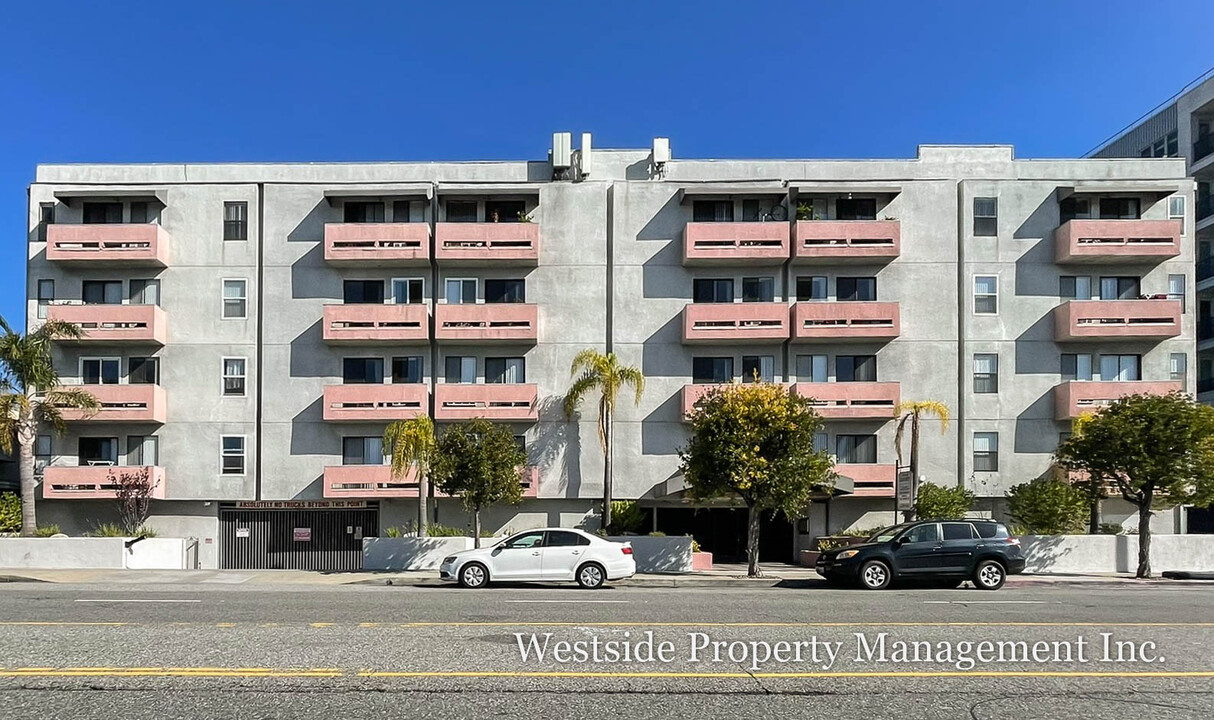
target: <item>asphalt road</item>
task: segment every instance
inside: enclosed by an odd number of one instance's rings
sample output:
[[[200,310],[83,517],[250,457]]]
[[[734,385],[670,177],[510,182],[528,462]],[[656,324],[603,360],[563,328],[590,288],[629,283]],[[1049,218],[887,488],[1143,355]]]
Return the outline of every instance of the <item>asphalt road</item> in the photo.
[[[1214,587],[1093,585],[1008,588],[995,594],[972,590],[898,590],[882,592],[777,588],[610,588],[595,592],[558,588],[496,588],[484,591],[415,587],[83,586],[23,583],[0,586],[0,717],[255,718],[399,716],[467,718],[684,717],[882,717],[1035,720],[1039,718],[1214,717]],[[549,645],[542,661],[535,657],[532,635]],[[569,656],[552,657],[561,641],[570,643]]]

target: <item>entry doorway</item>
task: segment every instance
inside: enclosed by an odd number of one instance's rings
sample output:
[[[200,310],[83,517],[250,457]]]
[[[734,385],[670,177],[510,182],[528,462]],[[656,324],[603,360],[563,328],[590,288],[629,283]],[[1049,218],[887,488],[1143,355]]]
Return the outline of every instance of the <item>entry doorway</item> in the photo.
[[[746,563],[747,525],[747,508],[710,508],[656,507],[656,529],[670,536],[691,535],[705,552],[713,552],[713,563]],[[762,514],[760,524],[760,562],[794,563],[794,527],[781,513],[768,511]]]

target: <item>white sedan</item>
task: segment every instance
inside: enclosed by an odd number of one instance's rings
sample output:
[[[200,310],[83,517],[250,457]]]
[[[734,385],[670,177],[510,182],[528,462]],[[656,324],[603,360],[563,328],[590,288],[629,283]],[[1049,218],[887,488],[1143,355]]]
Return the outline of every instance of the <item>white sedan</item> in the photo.
[[[582,588],[599,588],[607,581],[631,577],[637,572],[630,543],[617,543],[577,530],[565,528],[543,528],[515,534],[490,547],[464,551],[445,557],[440,566],[441,580],[456,581],[465,588],[484,588],[490,581],[537,582],[576,581]]]

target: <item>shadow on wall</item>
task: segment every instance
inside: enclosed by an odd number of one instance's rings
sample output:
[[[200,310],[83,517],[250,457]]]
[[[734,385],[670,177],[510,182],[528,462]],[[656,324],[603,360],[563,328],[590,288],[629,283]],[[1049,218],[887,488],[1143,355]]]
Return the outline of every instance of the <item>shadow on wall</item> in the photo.
[[[530,449],[530,462],[540,468],[542,479],[541,488],[545,493],[578,496],[582,485],[580,458],[582,446],[579,421],[583,413],[576,414],[572,420],[567,419],[564,412],[562,396],[550,395],[540,400],[537,407],[539,421]],[[555,479],[559,484],[558,488],[544,487],[544,483],[550,483]]]
[[[1059,441],[1059,423],[1054,420],[1055,412],[1054,392],[1052,389],[1036,399],[1016,417],[1013,451],[1017,453],[1041,453],[1052,454],[1057,448]]]
[[[287,242],[309,242],[323,244],[324,224],[328,222],[338,222],[342,219],[337,209],[331,207],[327,200],[321,199],[304,217],[296,227],[287,234]]]
[[[1027,536],[1022,539],[1024,553],[1026,561],[1026,572],[1037,573],[1060,572],[1057,568],[1067,562],[1066,558],[1071,554],[1072,548],[1067,546],[1065,541],[1067,536]]]
[[[331,378],[336,382],[340,377],[341,364],[336,355],[323,340],[323,320],[317,320],[291,341],[289,349],[289,376],[293,378],[313,378],[320,377]],[[318,414],[316,421],[321,420]]]
[[[1016,230],[1013,236],[1016,241],[1032,242],[1017,259],[1015,296],[1033,296],[1058,297],[1057,269],[1054,265],[1054,252],[1053,232],[1058,225],[1059,216],[1056,202],[1052,192]],[[1043,272],[1043,266],[1049,266],[1054,272]]]
[[[299,500],[324,499],[323,486],[323,475],[320,475],[311,481],[294,495],[291,499]]]
[[[1038,318],[1015,339],[1015,373],[1020,374],[1046,374],[1057,375],[1060,370],[1058,355],[1052,351],[1054,347],[1054,320],[1052,310]]]
[[[337,270],[326,265],[323,258],[324,249],[321,243],[308,249],[291,267],[292,299],[321,299],[340,304],[342,298],[342,277]]]
[[[460,537],[438,538],[400,538],[370,537],[363,539],[363,570],[395,571],[418,570],[434,570],[438,568],[443,558],[449,554],[473,548],[472,538]]]

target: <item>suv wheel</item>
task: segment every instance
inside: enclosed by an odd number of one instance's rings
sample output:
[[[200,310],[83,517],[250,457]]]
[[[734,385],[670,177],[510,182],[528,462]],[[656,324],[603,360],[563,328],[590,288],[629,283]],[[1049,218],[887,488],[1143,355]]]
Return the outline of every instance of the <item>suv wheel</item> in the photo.
[[[984,560],[978,564],[974,572],[973,583],[977,588],[985,590],[997,590],[1002,587],[1006,579],[1006,572],[1003,566],[999,562],[992,560]]]
[[[871,590],[880,590],[885,589],[889,585],[892,578],[890,568],[883,562],[876,560],[872,560],[865,563],[861,568],[859,574],[860,582],[863,588]]]

